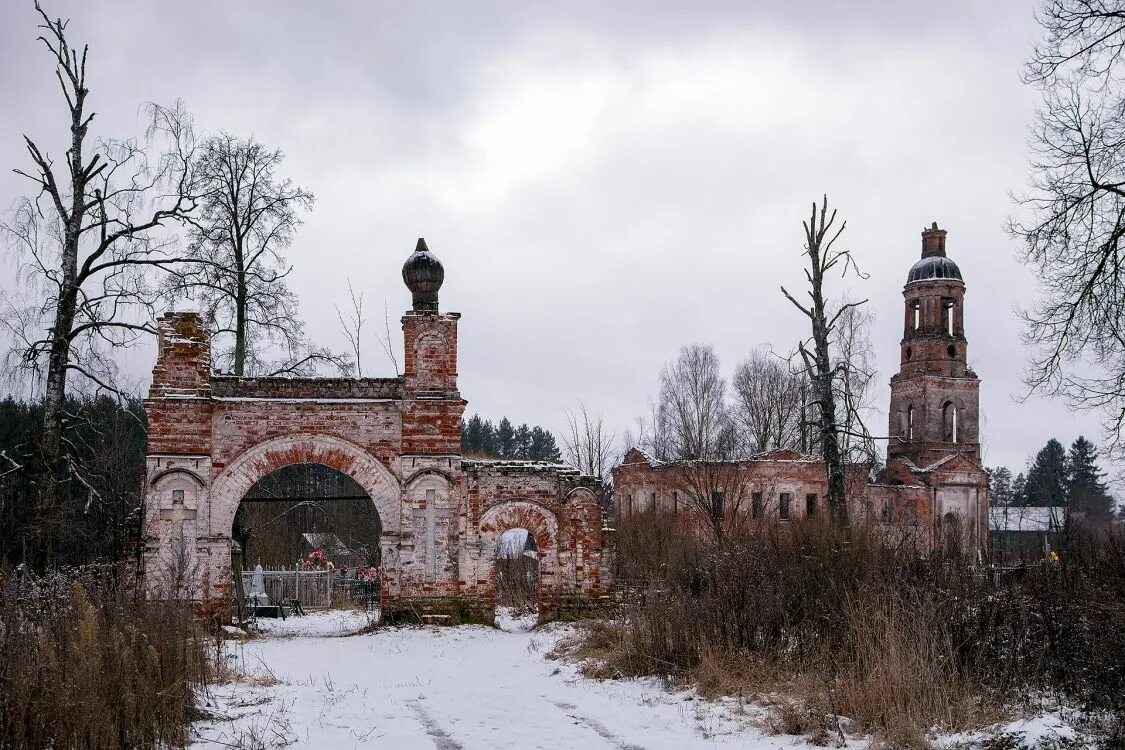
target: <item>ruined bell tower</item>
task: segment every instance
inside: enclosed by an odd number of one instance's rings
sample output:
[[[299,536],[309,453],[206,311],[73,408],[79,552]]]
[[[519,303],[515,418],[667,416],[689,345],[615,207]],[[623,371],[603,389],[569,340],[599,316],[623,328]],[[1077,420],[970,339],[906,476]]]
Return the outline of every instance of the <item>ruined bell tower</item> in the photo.
[[[958,454],[979,464],[979,379],[967,364],[967,340],[965,334],[964,305],[965,285],[958,267],[946,254],[946,232],[935,224],[922,231],[922,257],[910,269],[904,291],[904,331],[900,346],[900,371],[891,378],[888,461],[899,456],[907,458],[921,468],[952,454]]]

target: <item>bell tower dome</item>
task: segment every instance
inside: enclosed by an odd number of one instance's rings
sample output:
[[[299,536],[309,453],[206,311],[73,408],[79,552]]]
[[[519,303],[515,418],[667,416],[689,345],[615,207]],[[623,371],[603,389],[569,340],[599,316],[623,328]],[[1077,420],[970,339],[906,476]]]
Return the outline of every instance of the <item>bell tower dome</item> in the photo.
[[[900,347],[900,372],[891,378],[888,459],[904,455],[922,468],[952,453],[959,454],[980,463],[980,448],[978,430],[979,408],[979,380],[967,364],[967,344],[964,321],[965,285],[957,264],[946,255],[946,232],[935,223],[922,231],[922,257],[910,268],[904,290],[904,329]]]

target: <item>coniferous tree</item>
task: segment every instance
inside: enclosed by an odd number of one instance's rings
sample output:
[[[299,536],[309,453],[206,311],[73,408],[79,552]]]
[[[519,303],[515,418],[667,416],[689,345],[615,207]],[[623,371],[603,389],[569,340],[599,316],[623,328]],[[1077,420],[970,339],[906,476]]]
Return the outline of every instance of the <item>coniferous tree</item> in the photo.
[[[1114,510],[1114,502],[1102,480],[1104,473],[1098,464],[1098,452],[1094,445],[1081,435],[1070,447],[1068,457],[1069,483],[1068,487],[1071,510],[1084,514],[1091,520],[1104,521],[1112,517]]]
[[[1009,504],[1013,506],[1022,506],[1027,505],[1027,481],[1024,473],[1020,472],[1012,482],[1010,501]]]
[[[1039,507],[1052,506],[1066,506],[1068,501],[1068,486],[1069,480],[1067,468],[1066,451],[1058,440],[1051,439],[1038,453],[1028,473],[1026,492],[1026,505]]]
[[[515,457],[515,431],[511,423],[507,417],[503,417],[496,430],[495,445],[495,449],[496,455],[502,458],[511,458]]]
[[[534,460],[550,461],[557,462],[562,460],[561,453],[556,443],[552,433],[536,425],[531,432],[531,442],[530,457]]]
[[[481,453],[490,456],[496,456],[496,433],[495,428],[490,420],[485,420],[482,426],[481,439],[479,449]]]
[[[506,418],[501,420],[499,428],[494,428],[491,422],[483,419],[477,414],[466,420],[462,420],[461,426],[462,436],[462,450],[465,455],[484,456],[524,460],[561,461],[561,454],[554,437],[551,432],[539,426],[532,427],[525,423],[514,429],[510,420]]]
[[[1013,505],[1013,476],[1007,467],[1000,466],[989,470],[989,494],[992,503],[996,505]]]
[[[516,430],[514,440],[515,448],[514,453],[514,457],[522,460],[526,460],[530,459],[531,433],[530,429],[525,422]]]
[[[477,415],[475,415],[466,422],[462,420],[462,452],[468,454],[474,454],[483,452],[482,447],[484,440],[484,421]]]

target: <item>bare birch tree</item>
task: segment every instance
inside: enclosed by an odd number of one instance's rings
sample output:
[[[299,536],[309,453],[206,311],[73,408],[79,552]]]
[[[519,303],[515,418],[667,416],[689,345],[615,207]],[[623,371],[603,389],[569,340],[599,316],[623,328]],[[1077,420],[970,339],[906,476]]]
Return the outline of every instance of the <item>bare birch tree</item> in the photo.
[[[366,320],[364,308],[364,295],[361,291],[357,297],[349,277],[347,281],[351,306],[346,315],[341,311],[338,305],[334,306],[342,330],[354,355],[355,376],[359,378],[363,378],[362,363],[362,330]]]
[[[772,354],[768,348],[763,347],[754,351],[736,367],[732,382],[735,420],[744,432],[748,451],[759,452],[781,448],[800,448],[802,416],[806,392],[802,378],[791,371],[787,362]]]
[[[350,366],[346,358],[308,343],[298,309],[298,300],[285,281],[291,270],[281,252],[291,244],[301,221],[300,212],[312,209],[314,195],[278,173],[285,155],[278,149],[271,150],[252,139],[244,140],[223,132],[201,141],[193,166],[201,199],[200,212],[190,220],[188,256],[195,262],[184,265],[165,287],[171,298],[194,298],[212,322],[216,339],[215,360],[219,368],[237,375],[308,375],[324,364],[344,370]]]
[[[710,345],[692,344],[681,348],[677,358],[664,366],[661,375],[661,385],[656,417],[658,424],[657,429],[662,436],[661,455],[656,456],[662,460],[709,459],[731,448],[723,440],[729,430],[729,417],[726,401],[726,384],[719,371],[719,361]]]
[[[846,462],[878,462],[881,458],[874,439],[866,425],[867,419],[875,410],[872,400],[872,385],[876,375],[874,352],[871,343],[870,332],[874,322],[874,314],[862,306],[848,306],[848,299],[845,295],[832,344],[832,358],[838,375],[835,381],[837,402],[841,408],[840,421],[840,440],[841,452]]]
[[[834,272],[844,275],[851,269],[859,274],[849,251],[840,249],[835,245],[846,227],[846,221],[836,225],[836,210],[829,213],[826,195],[821,206],[813,203],[810,218],[803,223],[805,237],[804,254],[809,259],[805,273],[808,284],[808,304],[802,304],[783,286],[781,290],[785,297],[810,320],[811,336],[798,344],[797,351],[805,375],[810,381],[817,440],[826,469],[828,486],[826,500],[832,522],[842,527],[849,526],[850,521],[847,508],[845,463],[847,458],[842,448],[842,435],[845,431],[838,409],[840,381],[848,377],[848,363],[833,360],[833,345],[840,332],[840,321],[850,310],[860,307],[866,300],[845,302],[833,307],[827,297],[824,286],[826,277]]]
[[[694,344],[682,347],[675,360],[666,364],[661,373],[661,388],[655,416],[654,434],[659,435],[661,454],[657,457],[673,464],[667,473],[674,492],[680,493],[684,505],[708,522],[713,536],[720,545],[727,537],[729,528],[743,516],[742,507],[749,497],[748,487],[741,467],[742,445],[726,402],[726,384],[720,373],[719,360],[710,346]]]
[[[82,479],[64,444],[65,398],[71,373],[95,390],[116,392],[112,353],[153,330],[151,323],[156,291],[150,273],[180,263],[174,238],[162,230],[188,218],[195,208],[192,167],[194,143],[191,120],[180,103],[168,108],[148,105],[150,124],[143,144],[133,140],[93,139],[89,129],[95,115],[88,107],[87,47],[73,47],[67,37],[67,20],[52,19],[36,4],[42,22],[39,39],[50,53],[67,111],[69,138],[64,163],[60,165],[29,135],[24,140],[33,167],[14,171],[33,183],[37,194],[21,199],[2,231],[22,257],[17,291],[3,296],[0,320],[16,342],[8,360],[32,375],[42,387],[44,412],[41,445],[43,472],[41,503],[46,507],[54,503],[57,482],[67,476]]]
[[[1048,0],[1037,15],[1045,33],[1025,71],[1025,81],[1041,89],[1042,100],[1031,131],[1031,186],[1018,200],[1020,215],[1010,223],[1011,234],[1022,242],[1022,258],[1040,280],[1039,300],[1023,312],[1026,340],[1034,349],[1025,377],[1030,392],[1061,396],[1073,407],[1101,413],[1111,451],[1125,455],[1125,276],[1125,133],[1123,76],[1125,72],[1125,11],[1118,2],[1099,0]]]
[[[592,414],[580,401],[577,412],[567,412],[568,431],[563,440],[563,452],[566,462],[584,474],[605,481],[617,457],[616,439],[618,435],[606,425],[601,414]]]

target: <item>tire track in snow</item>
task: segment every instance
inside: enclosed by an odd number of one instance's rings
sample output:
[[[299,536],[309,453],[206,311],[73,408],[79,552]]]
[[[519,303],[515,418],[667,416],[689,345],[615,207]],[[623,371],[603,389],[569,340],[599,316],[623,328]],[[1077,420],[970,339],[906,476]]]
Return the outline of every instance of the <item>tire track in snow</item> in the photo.
[[[425,730],[427,734],[433,741],[437,750],[464,750],[463,746],[441,727],[435,719],[431,716],[417,703],[408,700],[407,705],[414,711]]]
[[[596,720],[582,715],[576,712],[576,706],[570,703],[549,701],[570,718],[593,731],[607,741],[611,743],[619,750],[646,750],[642,746],[625,743],[604,725]]]

